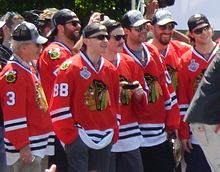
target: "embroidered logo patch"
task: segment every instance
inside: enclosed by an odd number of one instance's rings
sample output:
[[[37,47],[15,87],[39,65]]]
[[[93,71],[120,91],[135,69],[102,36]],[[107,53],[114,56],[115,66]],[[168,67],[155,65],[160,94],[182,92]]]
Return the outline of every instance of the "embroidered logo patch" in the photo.
[[[17,72],[15,70],[11,70],[13,71],[10,71],[5,74],[5,78],[7,83],[14,83],[16,81],[17,77]]]
[[[80,75],[85,79],[86,79],[90,78],[91,74],[88,70],[87,67],[84,66],[82,70],[81,72],[80,70]]]
[[[55,49],[50,49],[48,53],[51,60],[55,60],[60,58],[61,54],[61,52],[59,48],[53,48]]]
[[[193,72],[197,71],[197,70],[199,67],[199,63],[196,63],[195,59],[192,59],[191,62],[188,67],[188,70]]]
[[[63,71],[67,69],[69,69],[67,68],[71,65],[72,61],[70,60],[65,61],[62,65],[61,64],[60,70],[64,70]]]
[[[105,109],[109,104],[110,106],[110,98],[109,93],[106,86],[102,81],[98,80],[93,80],[93,81],[89,86],[87,90],[84,94],[84,103],[88,108],[91,111],[101,111]]]

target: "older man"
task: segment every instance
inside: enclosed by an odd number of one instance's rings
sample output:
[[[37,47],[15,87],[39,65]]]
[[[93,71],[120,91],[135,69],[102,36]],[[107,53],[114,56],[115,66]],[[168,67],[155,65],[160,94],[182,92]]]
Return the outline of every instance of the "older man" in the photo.
[[[15,172],[22,171],[33,172],[40,172],[47,167],[47,157],[54,154],[54,148],[53,144],[54,140],[54,135],[52,128],[49,112],[47,111],[48,107],[40,82],[36,76],[35,73],[30,65],[31,60],[37,59],[40,53],[42,48],[41,44],[47,43],[47,39],[39,35],[36,27],[31,23],[23,22],[16,27],[12,34],[12,40],[11,45],[13,54],[10,60],[4,68],[0,76],[1,95],[1,105],[4,116],[5,140],[4,138],[5,144],[7,163],[10,171]]]

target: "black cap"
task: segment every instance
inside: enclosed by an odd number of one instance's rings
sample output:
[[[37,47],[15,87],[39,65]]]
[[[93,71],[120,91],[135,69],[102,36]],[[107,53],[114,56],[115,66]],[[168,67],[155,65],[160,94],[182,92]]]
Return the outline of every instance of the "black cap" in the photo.
[[[122,25],[122,27],[127,28],[132,27],[136,27],[148,22],[152,22],[149,20],[145,19],[140,11],[136,10],[131,10],[129,11],[123,15],[121,23]]]
[[[35,43],[39,44],[43,44],[47,42],[47,38],[43,37],[44,36],[39,35],[39,33],[36,26],[34,24],[24,21],[15,28],[12,34],[12,39],[18,41],[29,41],[29,40],[34,42]]]
[[[189,31],[191,31],[198,26],[202,24],[210,25],[210,24],[206,16],[202,14],[195,14],[191,16],[188,21],[188,25]]]
[[[107,34],[107,30],[105,26],[100,23],[92,23],[88,25],[83,29],[82,33],[84,38],[87,38],[92,35],[98,32],[106,32],[106,36]]]
[[[109,33],[115,29],[121,27],[121,24],[118,22],[114,20],[111,19],[101,22],[107,29],[108,34]]]
[[[67,23],[68,22],[75,21],[79,22],[79,20],[76,14],[72,11],[68,9],[62,9],[58,11],[53,15],[51,25],[52,23],[51,27],[52,26],[50,31],[47,36],[50,36],[55,30],[57,26],[57,25],[61,24],[59,25],[63,25]]]

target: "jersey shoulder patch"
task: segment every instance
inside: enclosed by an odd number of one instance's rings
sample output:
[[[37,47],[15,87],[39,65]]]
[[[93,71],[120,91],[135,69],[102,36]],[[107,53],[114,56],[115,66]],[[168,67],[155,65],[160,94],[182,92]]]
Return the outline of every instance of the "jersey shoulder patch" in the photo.
[[[66,71],[64,70],[68,69],[72,62],[71,60],[66,60],[65,63],[64,61],[60,67],[60,70]]]
[[[15,70],[11,70],[11,71],[5,73],[5,78],[7,83],[14,83],[16,81],[17,77],[17,72]]]
[[[53,48],[49,50],[48,53],[49,56],[51,60],[55,60],[60,58],[61,54],[62,54],[60,48]]]

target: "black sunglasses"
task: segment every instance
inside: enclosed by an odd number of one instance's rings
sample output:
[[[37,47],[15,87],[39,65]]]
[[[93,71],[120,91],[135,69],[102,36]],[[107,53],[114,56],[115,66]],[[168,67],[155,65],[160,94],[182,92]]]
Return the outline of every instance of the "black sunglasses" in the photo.
[[[113,36],[116,41],[120,41],[121,39],[125,40],[126,38],[126,36],[124,35],[110,35],[112,38]]]
[[[162,30],[167,30],[165,29],[172,30],[175,28],[175,25],[172,23],[168,23],[170,24],[163,25],[159,25],[159,28]]]
[[[205,26],[201,28],[195,29],[193,32],[196,34],[202,34],[203,31],[208,31],[210,28],[209,24],[208,26]]]
[[[149,31],[149,28],[147,24],[144,24],[136,27],[132,27],[138,32],[140,32],[144,29],[148,31]]]
[[[88,39],[93,38],[95,38],[99,40],[104,40],[105,39],[109,40],[110,38],[110,36],[108,35],[98,35],[96,36],[88,37]]]
[[[73,27],[74,26],[75,27],[79,24],[81,24],[77,21],[71,21],[64,23],[66,24],[71,23]]]

